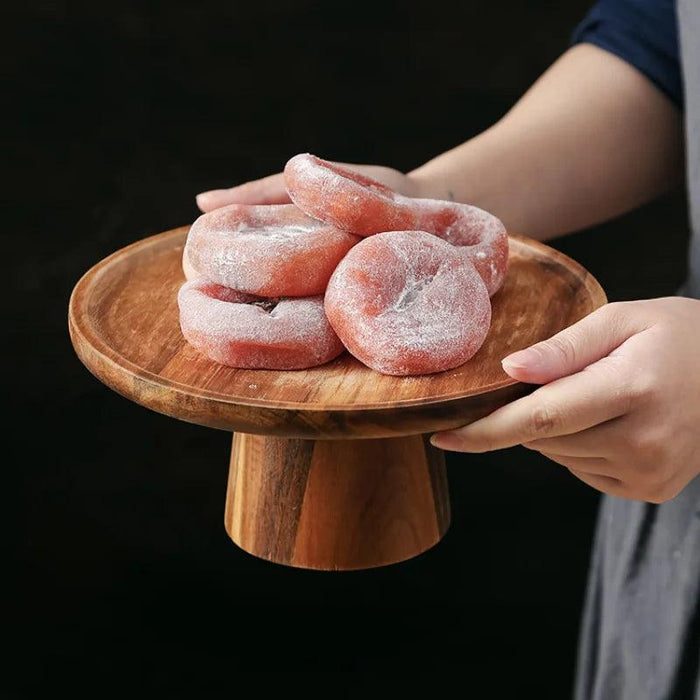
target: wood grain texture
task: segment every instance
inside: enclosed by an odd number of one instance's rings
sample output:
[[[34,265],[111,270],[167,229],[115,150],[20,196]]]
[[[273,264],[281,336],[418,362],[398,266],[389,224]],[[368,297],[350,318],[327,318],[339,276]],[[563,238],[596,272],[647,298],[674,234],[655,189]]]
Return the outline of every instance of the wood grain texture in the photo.
[[[574,261],[545,245],[515,235],[510,242],[510,267],[504,287],[494,298],[491,331],[479,352],[467,364],[450,371],[418,377],[403,378],[380,375],[346,354],[321,367],[298,371],[239,370],[221,366],[199,354],[185,342],[179,329],[176,292],[183,280],[181,257],[187,226],[136,242],[98,263],[81,278],[71,295],[68,326],[76,352],[85,365],[104,383],[133,401],[170,416],[211,427],[242,432],[317,439],[393,437],[453,428],[472,421],[530,390],[528,386],[513,381],[501,370],[501,357],[552,335],[605,303],[605,294],[595,279]]]
[[[234,436],[225,517],[226,528],[233,541],[250,553],[273,562],[297,567],[328,570],[364,569],[395,563],[415,556],[435,545],[447,530],[450,519],[449,500],[443,454],[420,436],[384,439],[322,441],[259,436],[238,433]]]

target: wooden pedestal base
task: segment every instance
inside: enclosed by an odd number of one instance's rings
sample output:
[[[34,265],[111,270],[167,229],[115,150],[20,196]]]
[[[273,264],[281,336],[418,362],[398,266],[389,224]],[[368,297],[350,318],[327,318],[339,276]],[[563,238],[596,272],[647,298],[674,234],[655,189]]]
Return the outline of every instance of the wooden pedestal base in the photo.
[[[362,569],[395,563],[415,556],[435,545],[446,532],[450,519],[450,513],[444,457],[422,436],[381,439],[340,440],[306,440],[234,433],[225,516],[226,529],[232,539],[245,551],[273,562],[298,567],[328,570]]]

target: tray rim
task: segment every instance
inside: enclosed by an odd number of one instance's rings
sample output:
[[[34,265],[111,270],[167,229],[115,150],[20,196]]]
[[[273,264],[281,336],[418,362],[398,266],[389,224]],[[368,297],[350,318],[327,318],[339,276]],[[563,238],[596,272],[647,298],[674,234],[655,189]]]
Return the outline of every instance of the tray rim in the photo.
[[[68,325],[73,346],[81,362],[104,383],[131,400],[140,402],[120,386],[104,378],[107,366],[136,382],[145,382],[154,388],[172,391],[199,401],[213,402],[225,406],[236,406],[279,411],[294,411],[327,413],[378,412],[405,408],[440,405],[498,392],[520,383],[510,377],[471,391],[457,391],[448,395],[351,404],[340,404],[260,399],[252,397],[238,397],[178,382],[147,370],[129,360],[106,342],[89,321],[89,316],[85,311],[85,302],[90,290],[113,263],[135,248],[145,248],[155,243],[163,245],[172,238],[184,237],[191,226],[185,225],[142,238],[115,251],[92,266],[79,279],[71,293],[68,308]],[[605,292],[595,277],[580,264],[565,254],[541,242],[519,234],[509,234],[509,239],[517,245],[531,249],[562,264],[573,271],[583,282],[594,309],[608,302]],[[244,370],[248,372],[275,373],[279,370]],[[82,316],[87,320],[84,324],[79,321]]]

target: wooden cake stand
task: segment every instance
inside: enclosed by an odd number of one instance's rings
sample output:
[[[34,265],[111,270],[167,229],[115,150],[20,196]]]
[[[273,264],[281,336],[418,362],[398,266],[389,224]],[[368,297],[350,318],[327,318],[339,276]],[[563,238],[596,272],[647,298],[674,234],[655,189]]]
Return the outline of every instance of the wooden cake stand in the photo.
[[[69,305],[69,328],[76,354],[94,375],[112,389],[143,406],[178,419],[234,432],[224,524],[233,541],[249,553],[280,564],[326,570],[359,569],[385,565],[411,558],[435,545],[449,528],[450,510],[444,456],[426,441],[431,432],[459,427],[528,392],[532,388],[508,378],[499,362],[506,355],[556,333],[605,303],[605,294],[595,279],[573,260],[543,244],[512,235],[510,243],[510,268],[504,288],[493,298],[493,322],[485,343],[475,357],[458,369],[427,376],[400,378],[380,375],[346,354],[324,366],[302,371],[237,370],[213,363],[184,342],[179,326],[176,293],[184,279],[180,261],[188,226],[143,239],[109,256],[87,272],[75,286]]]

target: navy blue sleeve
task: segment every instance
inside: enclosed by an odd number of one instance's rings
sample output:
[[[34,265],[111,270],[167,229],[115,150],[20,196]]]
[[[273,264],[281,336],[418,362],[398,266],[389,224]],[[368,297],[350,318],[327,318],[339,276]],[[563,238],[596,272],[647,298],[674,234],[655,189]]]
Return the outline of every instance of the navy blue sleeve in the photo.
[[[678,32],[675,0],[599,0],[575,30],[572,37],[572,43],[591,43],[616,55],[631,64],[646,76],[677,105],[683,106],[683,88],[679,58]]]

